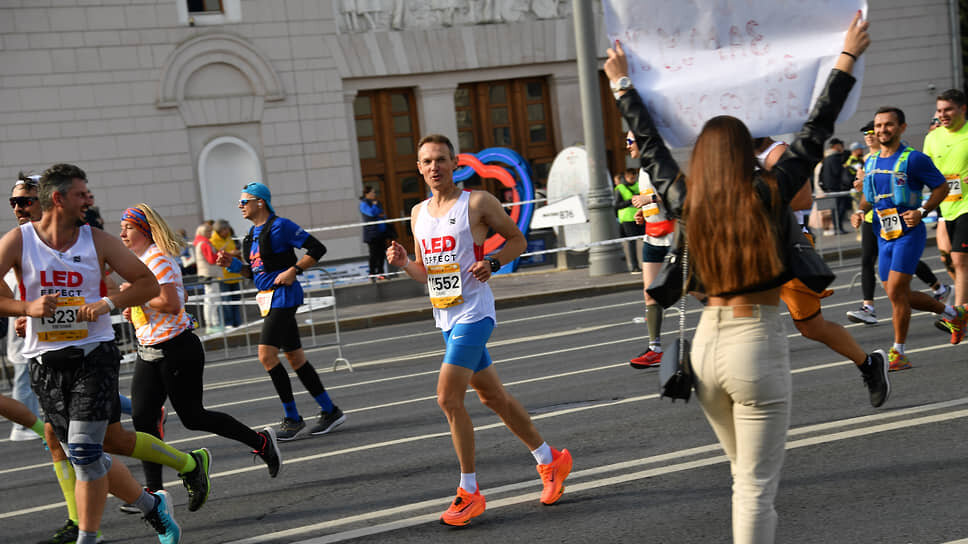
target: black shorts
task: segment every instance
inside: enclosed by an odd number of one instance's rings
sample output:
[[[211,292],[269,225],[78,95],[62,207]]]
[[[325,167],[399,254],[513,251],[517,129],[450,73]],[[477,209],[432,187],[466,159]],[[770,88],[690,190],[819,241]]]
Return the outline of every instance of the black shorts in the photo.
[[[651,244],[648,242],[643,242],[643,246],[642,261],[645,263],[662,263],[671,246],[659,246]]]
[[[30,359],[31,384],[45,413],[45,418],[52,426],[59,441],[67,443],[69,421],[107,421],[111,423],[120,421],[120,404],[118,394],[118,380],[120,364],[120,353],[113,342],[103,342],[88,354],[62,366],[41,363],[38,359]]]
[[[944,225],[947,231],[950,241],[952,252],[968,252],[968,213],[964,213],[953,220],[945,220]]]
[[[298,350],[302,347],[295,315],[298,307],[281,308],[273,307],[264,319],[259,344],[276,347],[286,353]]]

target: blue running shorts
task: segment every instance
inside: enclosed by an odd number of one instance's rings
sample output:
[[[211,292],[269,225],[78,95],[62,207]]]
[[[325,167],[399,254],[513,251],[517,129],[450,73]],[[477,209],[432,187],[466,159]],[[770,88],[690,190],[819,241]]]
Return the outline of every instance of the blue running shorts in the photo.
[[[898,272],[910,275],[914,274],[926,244],[926,229],[923,223],[920,224],[895,240],[885,240],[877,234],[879,257],[879,275],[882,282],[886,282],[890,271]]]
[[[492,361],[486,348],[486,344],[495,326],[494,320],[488,317],[474,323],[460,323],[456,325],[449,331],[443,331],[446,347],[443,363],[455,365],[469,369],[475,373],[486,368],[491,365]]]

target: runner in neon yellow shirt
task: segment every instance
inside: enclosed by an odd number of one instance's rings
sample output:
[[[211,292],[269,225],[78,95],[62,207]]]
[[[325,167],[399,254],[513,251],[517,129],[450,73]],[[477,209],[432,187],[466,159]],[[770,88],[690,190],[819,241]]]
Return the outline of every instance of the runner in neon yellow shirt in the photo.
[[[968,184],[965,180],[968,176],[968,124],[966,124],[966,96],[961,90],[951,89],[937,96],[936,115],[942,126],[928,133],[924,141],[924,153],[928,155],[947,180],[949,188],[949,194],[939,206],[951,245],[951,260],[954,271],[956,305],[968,304],[968,214]]]

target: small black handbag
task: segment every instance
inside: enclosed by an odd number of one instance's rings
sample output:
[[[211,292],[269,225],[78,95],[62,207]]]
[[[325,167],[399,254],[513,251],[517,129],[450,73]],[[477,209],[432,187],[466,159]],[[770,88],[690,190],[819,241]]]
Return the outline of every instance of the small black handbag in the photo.
[[[649,295],[664,309],[669,308],[685,295],[687,291],[684,287],[683,259],[685,254],[686,238],[685,223],[680,219],[676,225],[671,246],[663,260],[662,267],[654,279],[646,289]]]
[[[815,292],[822,293],[833,282],[835,275],[815,249],[800,227],[789,207],[785,208],[781,215],[783,243],[785,263],[788,271]]]
[[[689,401],[694,384],[694,379],[691,362],[691,348],[690,343],[685,337],[685,297],[680,295],[679,306],[679,336],[670,348],[664,352],[659,372],[660,397],[669,397],[674,401],[678,399]],[[685,284],[688,271],[688,249],[687,244],[683,243],[680,264],[680,283]]]

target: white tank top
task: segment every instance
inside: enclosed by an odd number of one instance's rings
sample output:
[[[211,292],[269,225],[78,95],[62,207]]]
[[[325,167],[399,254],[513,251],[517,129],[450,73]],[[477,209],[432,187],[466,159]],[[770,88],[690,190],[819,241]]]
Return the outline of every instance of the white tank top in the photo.
[[[652,202],[642,208],[645,221],[649,223],[661,222],[667,220],[665,209],[663,204],[658,202]],[[640,169],[638,179],[638,184],[641,196],[651,197],[658,194],[646,169]],[[646,234],[642,240],[654,246],[671,246],[673,235],[674,234],[670,233],[660,237],[651,236]]]
[[[487,284],[476,279],[469,270],[472,265],[483,258],[483,247],[475,244],[471,233],[468,210],[470,192],[462,191],[457,201],[443,217],[435,218],[427,211],[429,199],[422,203],[414,228],[414,234],[421,250],[423,263],[428,272],[428,285],[436,326],[445,331],[451,330],[457,323],[472,323],[489,317],[496,322],[493,294]]]
[[[56,251],[45,244],[37,235],[32,222],[20,226],[23,246],[21,260],[25,293],[24,299],[30,301],[46,294],[56,294],[58,298],[58,307],[53,318],[28,318],[22,355],[26,358],[34,358],[46,352],[63,348],[114,340],[114,334],[109,313],[102,315],[94,322],[76,322],[76,310],[83,304],[98,301],[101,297],[102,275],[91,233],[91,227],[87,225],[79,227],[78,237],[74,244],[64,252]]]

